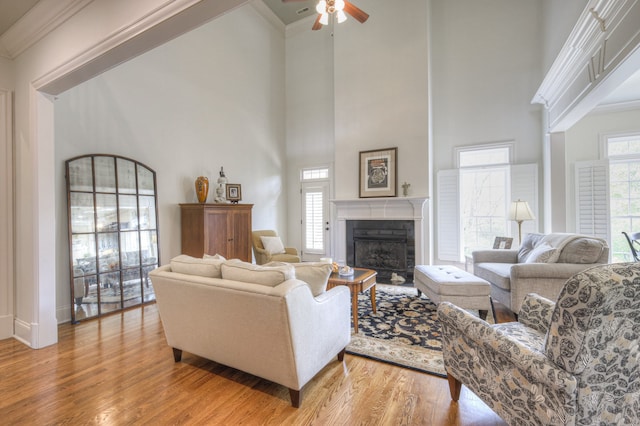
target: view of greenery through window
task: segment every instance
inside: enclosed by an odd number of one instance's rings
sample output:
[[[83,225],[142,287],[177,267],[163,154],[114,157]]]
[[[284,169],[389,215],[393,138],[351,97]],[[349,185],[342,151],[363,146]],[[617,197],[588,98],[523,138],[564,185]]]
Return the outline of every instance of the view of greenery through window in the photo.
[[[610,203],[612,262],[618,262],[632,261],[629,245],[624,236],[621,232],[640,232],[640,135],[609,138],[607,142],[607,155],[610,161]]]
[[[508,229],[506,214],[509,189],[509,168],[510,148],[505,146],[490,148],[459,151],[460,183],[460,208],[461,212],[464,255],[470,255],[473,250],[492,247],[495,236],[506,236]]]

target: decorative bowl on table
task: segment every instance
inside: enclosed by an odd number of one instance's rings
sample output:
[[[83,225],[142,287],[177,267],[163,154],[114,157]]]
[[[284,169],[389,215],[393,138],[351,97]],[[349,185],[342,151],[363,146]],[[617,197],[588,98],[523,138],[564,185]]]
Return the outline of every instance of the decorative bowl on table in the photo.
[[[350,267],[347,265],[340,267],[338,272],[339,274],[339,276],[352,276],[354,273],[354,269]]]

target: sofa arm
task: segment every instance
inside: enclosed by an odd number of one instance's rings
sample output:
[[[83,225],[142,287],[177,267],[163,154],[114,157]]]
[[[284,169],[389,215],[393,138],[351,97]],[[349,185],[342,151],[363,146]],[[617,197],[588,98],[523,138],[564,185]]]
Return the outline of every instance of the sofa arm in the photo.
[[[464,310],[448,302],[441,302],[438,307],[438,316],[443,328],[443,348],[446,352],[449,339],[458,341],[459,345],[468,346],[464,341],[469,341],[473,344],[466,353],[471,357],[476,352],[481,350],[500,355],[510,366],[500,365],[501,369],[515,368],[527,377],[531,377],[538,382],[570,394],[576,392],[577,382],[576,378],[556,366],[542,353],[525,345],[505,332],[492,326]],[[445,353],[445,363],[448,356]],[[459,354],[449,354],[454,357]]]
[[[306,383],[335,356],[349,344],[351,337],[351,302],[349,289],[345,286],[337,286],[325,292],[314,298],[305,282],[304,287],[299,287],[286,294],[292,345],[295,356],[300,384]]]
[[[518,321],[526,326],[534,329],[542,333],[546,333],[549,328],[553,311],[556,303],[535,293],[531,293],[526,296],[519,312]]]
[[[290,247],[286,247],[285,250],[285,254],[296,255],[298,255],[298,252],[296,248]]]
[[[512,249],[489,249],[487,250],[477,250],[472,252],[473,264],[481,263],[517,263],[518,250]]]

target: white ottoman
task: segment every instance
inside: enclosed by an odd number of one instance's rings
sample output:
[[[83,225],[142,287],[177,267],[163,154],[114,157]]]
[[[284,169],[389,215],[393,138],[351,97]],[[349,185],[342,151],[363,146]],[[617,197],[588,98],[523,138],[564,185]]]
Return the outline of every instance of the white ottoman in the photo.
[[[486,319],[488,310],[492,308],[489,282],[472,274],[450,265],[416,265],[414,271],[414,285],[418,291],[418,297],[423,291],[435,304],[445,301],[450,302],[464,309],[477,309],[481,318]]]

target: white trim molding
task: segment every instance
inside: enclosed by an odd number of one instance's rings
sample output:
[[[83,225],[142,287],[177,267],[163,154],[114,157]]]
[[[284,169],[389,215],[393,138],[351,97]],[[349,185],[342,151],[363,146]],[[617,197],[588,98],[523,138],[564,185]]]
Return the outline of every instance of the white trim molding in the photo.
[[[640,68],[640,28],[637,23],[640,22],[640,0],[589,0],[577,23],[531,102],[543,104],[548,112],[548,131],[554,132],[565,131],[595,107],[606,95]]]
[[[339,264],[346,264],[346,220],[413,220],[415,236],[415,265],[425,264],[425,227],[424,206],[428,198],[424,197],[391,197],[389,198],[375,198],[330,200],[336,207],[337,228],[333,239],[335,243],[335,252],[334,257]]]
[[[13,213],[14,209],[13,196],[13,164],[12,93],[7,90],[0,89],[0,137],[0,172],[2,177],[0,181],[0,340],[12,337],[14,333],[13,323],[14,311],[14,250],[13,246],[14,236],[14,230]]]

